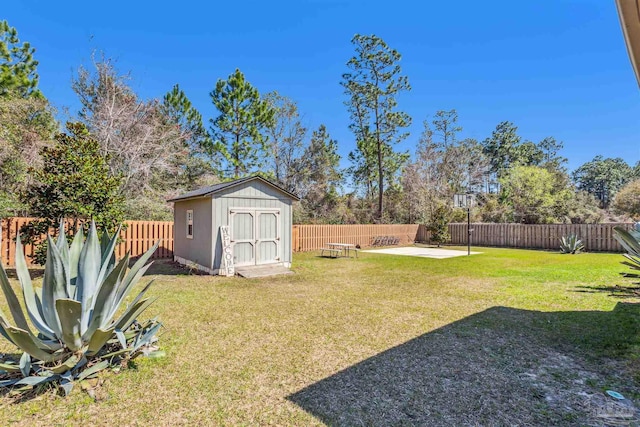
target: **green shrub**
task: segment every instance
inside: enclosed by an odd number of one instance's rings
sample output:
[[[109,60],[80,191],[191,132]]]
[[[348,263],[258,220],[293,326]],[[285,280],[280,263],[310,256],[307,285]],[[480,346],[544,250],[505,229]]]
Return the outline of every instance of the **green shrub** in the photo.
[[[443,204],[439,204],[434,210],[431,216],[431,220],[426,229],[430,232],[430,241],[438,246],[450,240],[449,230],[448,227],[451,216],[451,212],[449,207]]]

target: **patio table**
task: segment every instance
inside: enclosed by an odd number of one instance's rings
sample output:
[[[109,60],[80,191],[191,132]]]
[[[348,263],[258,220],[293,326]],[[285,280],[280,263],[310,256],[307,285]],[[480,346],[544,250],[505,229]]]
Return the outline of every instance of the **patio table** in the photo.
[[[342,256],[347,257],[351,257],[350,253],[354,251],[356,258],[357,256],[358,250],[356,249],[354,244],[342,243],[327,243],[326,245],[330,248],[338,249],[342,250]]]

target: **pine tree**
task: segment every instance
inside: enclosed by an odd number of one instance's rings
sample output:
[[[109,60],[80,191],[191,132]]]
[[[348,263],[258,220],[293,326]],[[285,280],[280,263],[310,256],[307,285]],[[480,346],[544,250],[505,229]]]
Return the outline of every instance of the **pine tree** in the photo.
[[[354,153],[350,158],[359,162],[354,170],[356,179],[361,178],[363,174],[367,174],[366,181],[369,186],[376,185],[378,194],[377,213],[378,222],[383,219],[384,211],[383,197],[386,183],[391,184],[408,157],[405,153],[398,153],[393,150],[393,145],[406,138],[409,134],[401,131],[410,125],[411,119],[407,113],[396,111],[398,93],[411,89],[407,76],[402,76],[399,63],[401,56],[397,51],[391,48],[380,38],[374,35],[366,36],[356,34],[352,40],[357,53],[346,63],[351,72],[343,74],[342,84],[348,97],[346,104],[350,113],[352,122],[350,127],[356,139],[358,153]]]
[[[339,168],[340,157],[337,151],[337,142],[330,137],[325,126],[321,125],[312,135],[310,143],[302,156],[301,179],[301,187],[306,190],[301,194],[305,217],[312,222],[332,222],[330,218],[334,212],[336,206],[339,202],[339,186],[343,176]]]
[[[212,123],[212,130],[216,141],[225,146],[227,151],[227,175],[236,178],[254,172],[264,164],[267,138],[264,134],[264,130],[271,125],[274,119],[274,111],[266,101],[262,100],[257,89],[248,82],[241,71],[237,69],[227,80],[218,80],[215,88],[210,94],[213,103],[220,114]]]
[[[42,94],[37,88],[39,78],[36,70],[38,63],[33,56],[35,49],[27,42],[20,43],[17,31],[14,27],[9,26],[8,21],[0,21],[0,97],[14,97],[25,98],[32,97],[43,98]]]
[[[163,112],[171,123],[178,127],[181,136],[187,152],[187,157],[184,165],[183,180],[186,187],[195,187],[200,179],[209,175],[220,175],[225,149],[220,143],[214,143],[212,137],[204,126],[202,116],[189,100],[183,90],[177,84],[163,97]]]

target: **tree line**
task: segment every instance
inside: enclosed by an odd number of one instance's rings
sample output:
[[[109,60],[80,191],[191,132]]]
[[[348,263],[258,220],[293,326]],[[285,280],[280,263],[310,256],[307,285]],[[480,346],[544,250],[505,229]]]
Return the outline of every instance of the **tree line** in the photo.
[[[214,84],[209,94],[215,114],[206,119],[177,84],[161,97],[143,100],[131,87],[131,75],[120,73],[109,58],[96,54],[88,67],[78,68],[71,85],[80,102],[80,109],[64,127],[56,121],[56,111],[39,89],[34,47],[18,38],[17,31],[4,21],[0,26],[0,216],[46,216],[52,220],[33,227],[47,228],[59,216],[100,218],[105,227],[127,219],[171,220],[171,206],[164,200],[188,190],[257,173],[303,198],[294,210],[296,223],[415,223],[439,224],[463,219],[464,211],[453,208],[453,194],[475,193],[474,221],[546,223],[558,222],[595,222],[640,216],[640,163],[598,156],[570,173],[562,155],[563,143],[550,136],[536,143],[522,138],[515,124],[505,120],[483,141],[460,137],[462,127],[456,110],[437,111],[425,122],[414,153],[398,150],[396,144],[408,138],[412,117],[398,106],[398,95],[411,90],[409,79],[401,72],[401,54],[375,35],[357,35],[352,39],[353,53],[340,80],[355,147],[348,155],[348,167],[340,168],[339,144],[324,124],[309,130],[295,101],[278,92],[260,93],[239,69]]]

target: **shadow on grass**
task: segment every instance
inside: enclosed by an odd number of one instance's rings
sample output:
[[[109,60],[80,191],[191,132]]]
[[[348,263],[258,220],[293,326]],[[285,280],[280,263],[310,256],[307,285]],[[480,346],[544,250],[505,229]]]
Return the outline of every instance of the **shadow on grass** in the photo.
[[[628,298],[640,298],[640,286],[625,286],[615,285],[613,286],[577,286],[574,292],[583,293],[606,293],[611,297],[623,299]]]
[[[627,355],[637,343],[640,330],[640,305],[619,302],[612,312],[539,312],[500,307],[494,307],[418,337],[374,356],[313,384],[286,398],[329,425],[585,425],[591,421],[585,396],[602,396],[601,390],[593,387],[607,382],[621,372],[602,362],[610,358]],[[626,392],[637,389],[632,379],[626,377],[617,389]]]

